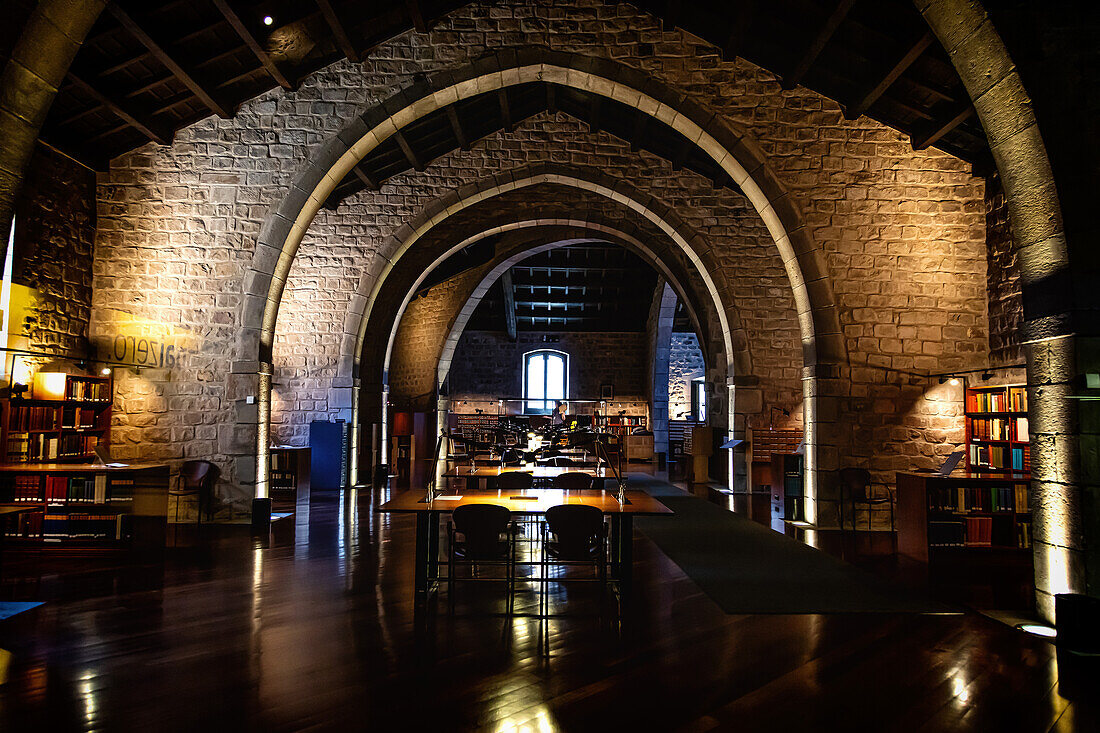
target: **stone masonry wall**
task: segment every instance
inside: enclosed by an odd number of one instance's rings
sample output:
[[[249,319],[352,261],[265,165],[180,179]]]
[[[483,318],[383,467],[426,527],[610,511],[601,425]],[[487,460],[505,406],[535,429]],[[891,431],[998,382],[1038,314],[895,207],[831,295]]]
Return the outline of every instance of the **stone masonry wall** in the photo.
[[[692,412],[691,389],[691,380],[704,376],[705,368],[703,356],[695,333],[673,332],[671,340],[671,350],[669,362],[669,410],[670,418],[675,420],[686,419],[685,415]]]
[[[21,324],[10,324],[12,334],[25,337],[25,348],[33,351],[82,356],[87,353],[87,333],[92,297],[93,248],[96,228],[95,174],[64,156],[38,145],[32,159],[16,211],[15,245],[13,259],[13,282],[37,290],[34,312]]]
[[[1013,242],[1005,195],[998,178],[992,178],[988,184],[985,198],[987,227],[990,362],[993,367],[1023,363],[1023,356],[1019,339],[1019,331],[1023,317],[1023,307],[1018,254]]]
[[[866,456],[821,455],[825,469],[854,461],[885,473],[922,463],[924,453],[944,450],[943,425],[959,421],[951,406],[902,389],[901,371],[941,371],[985,362],[988,351],[983,183],[970,177],[965,163],[933,149],[914,153],[902,135],[871,120],[845,121],[837,104],[805,89],[782,91],[774,76],[742,60],[724,62],[716,49],[626,6],[583,0],[568,4],[531,0],[470,6],[443,17],[427,36],[410,32],[376,48],[360,66],[344,61],[309,76],[295,92],[277,90],[244,104],[233,120],[207,119],[179,132],[171,147],[148,146],[116,160],[100,184],[92,324],[92,337],[110,345],[121,334],[148,334],[176,345],[177,362],[171,370],[143,372],[153,396],[170,406],[166,413],[145,413],[141,393],[120,395],[134,448],[153,458],[213,457],[224,467],[220,495],[241,507],[249,499],[234,490],[234,468],[226,458],[249,444],[251,434],[234,426],[234,402],[243,399],[228,374],[239,321],[241,285],[262,220],[321,141],[337,132],[352,115],[412,82],[413,75],[458,66],[491,50],[532,45],[602,56],[642,69],[754,135],[825,253],[849,350],[852,402],[842,408],[842,420],[873,435]],[[745,199],[608,136],[560,115],[528,122],[431,163],[424,172],[405,174],[317,216],[298,252],[280,311],[275,348],[277,412],[281,427],[349,413],[330,398],[344,316],[359,279],[385,237],[439,195],[497,172],[544,160],[613,172],[675,209],[687,224],[706,237],[720,266],[714,274],[734,293],[766,404],[799,404],[801,352],[789,281],[762,222]],[[898,413],[883,406],[899,396],[907,400]]]
[[[645,395],[646,371],[653,367],[645,362],[646,334],[629,332],[614,333],[596,332],[520,332],[515,342],[509,340],[506,333],[493,331],[468,331],[463,333],[456,351],[450,378],[451,395],[455,402],[522,396],[522,366],[524,353],[540,349],[551,349],[569,354],[569,373],[568,396],[577,399],[599,399],[601,385],[611,384],[614,389],[614,398],[607,407],[615,410],[631,408],[631,414],[645,414],[650,398]]]

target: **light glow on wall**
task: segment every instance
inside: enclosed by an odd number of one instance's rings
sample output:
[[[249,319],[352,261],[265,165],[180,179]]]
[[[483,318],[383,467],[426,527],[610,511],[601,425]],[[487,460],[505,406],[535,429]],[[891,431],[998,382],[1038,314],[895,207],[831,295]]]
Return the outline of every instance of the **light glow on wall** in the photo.
[[[62,372],[38,372],[34,378],[33,395],[34,399],[49,400],[64,400],[66,388],[66,374]]]

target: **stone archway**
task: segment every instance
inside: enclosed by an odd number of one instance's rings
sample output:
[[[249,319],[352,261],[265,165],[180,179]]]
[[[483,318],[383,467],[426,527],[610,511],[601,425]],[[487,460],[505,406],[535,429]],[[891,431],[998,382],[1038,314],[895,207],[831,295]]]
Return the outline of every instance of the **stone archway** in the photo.
[[[1082,492],[1089,476],[1097,476],[1099,458],[1080,449],[1077,407],[1067,396],[1075,393],[1074,382],[1079,372],[1077,349],[1081,338],[1076,332],[1070,256],[1054,177],[1029,96],[1003,42],[981,3],[974,0],[913,0],[947,53],[965,86],[983,126],[1005,190],[1015,243],[1019,253],[1024,302],[1023,344],[1027,363],[1032,464],[1033,548],[1037,607],[1044,617],[1054,619],[1054,594],[1086,591],[1088,564],[1094,577],[1100,572],[1100,548],[1088,549]]]
[[[823,376],[832,388],[846,357],[836,306],[823,257],[803,222],[798,208],[768,166],[758,146],[714,114],[636,70],[608,60],[540,49],[525,49],[482,59],[466,68],[430,77],[364,113],[322,148],[260,230],[251,270],[246,278],[242,320],[240,372],[255,374],[258,397],[255,485],[257,498],[266,496],[268,464],[267,448],[270,413],[271,353],[282,290],[301,239],[325,199],[355,164],[376,146],[419,118],[469,97],[523,83],[543,81],[581,89],[633,106],[683,137],[715,162],[742,190],[764,222],[783,260],[792,290],[802,335],[806,428],[808,518],[816,518],[817,456],[818,438],[814,429],[821,415],[836,415],[832,406],[819,412],[815,405],[836,396],[817,386]],[[389,258],[371,276],[383,281],[393,263]],[[620,197],[618,181],[607,189],[612,198]],[[426,212],[428,223],[443,211]]]
[[[700,240],[667,208],[662,219],[639,202],[645,199],[619,182],[620,191],[613,194],[595,173],[558,168],[551,174],[544,165],[523,171],[515,171],[470,188],[474,193],[467,200],[460,199],[461,191],[445,196],[427,209],[446,211],[446,215],[432,217],[431,228],[420,228],[419,223],[429,218],[426,212],[412,223],[418,226],[401,227],[391,238],[405,232],[410,239],[393,242],[390,251],[410,252],[415,245],[418,256],[427,257],[405,272],[398,285],[392,285],[403,259],[395,258],[387,279],[380,283],[364,275],[346,318],[341,360],[342,375],[363,377],[359,387],[367,389],[367,402],[356,402],[356,415],[379,411],[371,403],[386,393],[385,377],[402,314],[427,274],[452,254],[485,237],[502,233],[553,227],[576,230],[581,237],[597,235],[630,249],[647,261],[668,281],[672,282],[685,302],[694,303],[696,293],[686,285],[683,273],[677,274],[678,267],[664,261],[670,250],[682,254]],[[549,218],[515,221],[511,217],[481,229],[444,249],[431,244],[426,251],[421,243],[431,240],[433,231],[451,226],[451,217],[509,192],[537,187],[544,184],[562,185],[602,196],[633,211],[626,203],[641,209],[659,225],[660,236],[669,240],[663,256],[643,240],[647,235],[640,230],[612,226],[595,219]],[[748,339],[740,323],[735,304],[729,291],[717,288],[701,263],[702,272],[692,271],[689,275],[697,279],[698,303],[691,311],[701,334],[709,330],[698,326],[705,308],[712,329],[717,329],[711,351],[712,382],[730,393],[733,388],[752,389],[755,382],[747,349]],[[731,394],[721,423],[729,430],[740,430],[735,405]],[[451,334],[443,349],[444,369],[457,342],[463,320]],[[367,350],[367,332],[372,333],[370,353],[384,352],[385,357],[370,365],[358,361]],[[368,305],[378,303],[384,311],[380,314]],[[364,430],[371,421],[361,420]],[[374,424],[381,425],[382,416]]]

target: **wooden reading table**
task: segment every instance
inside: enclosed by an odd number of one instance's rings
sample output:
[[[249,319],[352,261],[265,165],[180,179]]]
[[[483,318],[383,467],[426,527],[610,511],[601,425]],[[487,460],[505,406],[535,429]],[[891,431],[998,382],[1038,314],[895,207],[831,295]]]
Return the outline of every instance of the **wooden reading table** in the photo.
[[[494,504],[506,507],[515,515],[542,516],[551,507],[563,504],[582,504],[596,507],[611,518],[611,535],[610,539],[612,579],[616,581],[621,595],[629,595],[632,577],[633,519],[635,515],[672,515],[671,510],[643,491],[625,491],[626,503],[620,504],[613,492],[590,490],[531,489],[494,491],[472,490],[456,494],[439,495],[431,502],[425,501],[426,494],[416,491],[406,491],[378,507],[378,512],[415,513],[416,519],[415,599],[419,603],[425,602],[438,578],[439,554],[439,518],[441,514],[453,512],[458,506],[469,504]]]

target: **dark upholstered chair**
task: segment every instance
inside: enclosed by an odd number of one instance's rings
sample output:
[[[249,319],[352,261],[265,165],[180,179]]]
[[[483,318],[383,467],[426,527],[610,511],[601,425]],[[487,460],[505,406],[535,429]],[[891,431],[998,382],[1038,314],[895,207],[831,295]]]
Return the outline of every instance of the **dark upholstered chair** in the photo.
[[[515,568],[514,542],[512,538],[511,513],[506,507],[489,504],[471,504],[457,507],[453,512],[448,534],[448,592],[450,606],[453,612],[456,597],[457,569],[462,566],[471,567],[472,575],[464,580],[481,580],[478,576],[479,567],[485,565],[506,567],[507,609],[510,614],[513,607]]]
[[[578,490],[591,489],[593,486],[593,477],[588,474],[580,472],[567,472],[554,477],[553,480],[553,488],[563,490]]]
[[[549,571],[550,565],[591,565],[595,568],[597,582],[601,584],[601,594],[606,590],[607,576],[607,531],[603,514],[597,507],[575,504],[553,506],[546,511],[542,548],[542,592],[540,598],[540,615],[549,615],[548,585],[550,581]]]
[[[533,484],[533,476],[531,473],[518,471],[506,471],[495,477],[490,477],[487,481],[487,485],[489,489],[498,490],[522,490],[531,489]]]
[[[181,465],[178,484],[176,489],[169,492],[169,495],[176,497],[176,520],[179,520],[179,508],[181,499],[186,496],[196,496],[198,505],[197,520],[201,524],[204,505],[209,521],[213,499],[213,490],[220,472],[217,466],[207,460],[188,460]]]
[[[875,505],[888,504],[890,509],[891,531],[895,531],[894,503],[888,487],[886,496],[874,496],[871,490],[870,472],[865,469],[848,467],[840,470],[841,498],[841,529],[844,529],[843,503],[846,493],[851,509],[850,521],[852,530],[855,531],[856,511],[857,505],[866,505],[868,510],[868,531],[871,527],[871,507]]]

